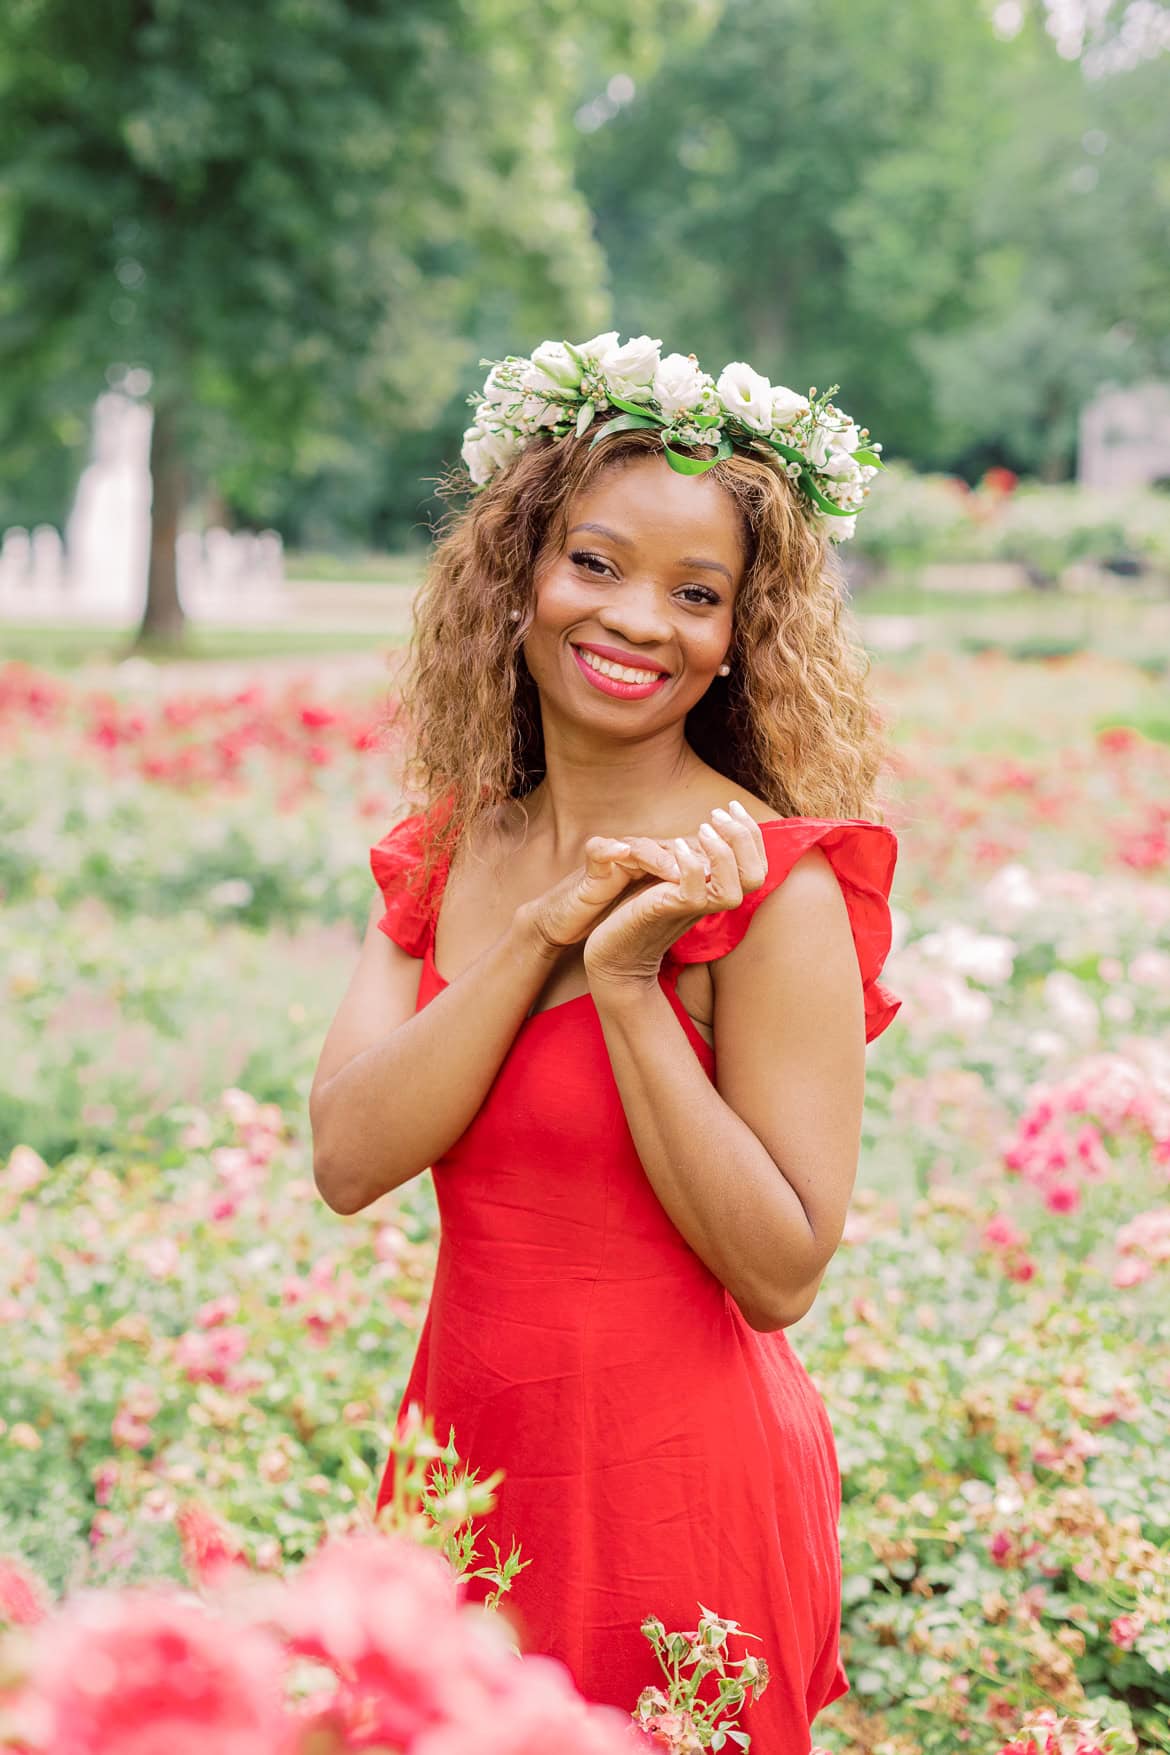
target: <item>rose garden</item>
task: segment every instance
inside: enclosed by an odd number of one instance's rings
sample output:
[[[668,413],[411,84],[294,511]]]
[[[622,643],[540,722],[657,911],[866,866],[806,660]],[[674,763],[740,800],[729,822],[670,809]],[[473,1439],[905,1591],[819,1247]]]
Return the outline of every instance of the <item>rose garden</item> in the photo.
[[[373,895],[365,852],[397,813],[381,691],[305,681],[132,692],[11,665],[0,676],[4,1016],[0,1029],[0,1314],[5,1360],[0,1397],[0,1744],[16,1750],[407,1750],[424,1755],[742,1746],[736,1703],[765,1682],[767,1658],[731,1603],[696,1604],[692,1628],[661,1628],[647,1602],[648,1675],[662,1684],[624,1714],[585,1707],[549,1662],[517,1655],[508,1636],[507,1581],[514,1566],[557,1567],[557,1553],[481,1553],[474,1516],[500,1481],[464,1477],[454,1436],[392,1421],[426,1305],[437,1221],[428,1174],[351,1220],[330,1214],[313,1187],[306,1104],[311,1069]],[[844,1655],[852,1690],[817,1722],[826,1749],[879,1755],[1170,1750],[1170,747],[1140,728],[1159,687],[1151,672],[1082,655],[1021,664],[999,653],[887,660],[879,688],[895,727],[895,944],[883,978],[906,1003],[870,1056],[863,1159],[845,1240],[812,1313],[789,1334],[831,1409],[843,1473]],[[412,1489],[373,1527],[376,1478],[391,1442],[413,1459]],[[457,1607],[455,1578],[476,1567],[498,1578],[494,1612]],[[143,1742],[110,1740],[122,1720]]]

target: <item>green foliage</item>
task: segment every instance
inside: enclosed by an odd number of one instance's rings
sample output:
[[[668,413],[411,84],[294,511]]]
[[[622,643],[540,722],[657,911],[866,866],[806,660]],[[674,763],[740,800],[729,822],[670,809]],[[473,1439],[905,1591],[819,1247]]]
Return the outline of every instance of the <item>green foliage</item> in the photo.
[[[98,14],[75,0],[43,0],[11,8],[0,63],[0,156],[15,169],[0,204],[0,422],[21,440],[7,516],[46,506],[58,444],[81,456],[92,397],[132,366],[150,371],[152,401],[174,409],[193,482],[208,481],[231,507],[264,522],[291,508],[307,483],[358,526],[388,476],[389,437],[431,429],[482,346],[483,331],[534,336],[544,328],[594,326],[604,314],[602,262],[564,150],[576,28],[555,4],[378,1],[356,9],[334,0],[280,0],[242,13],[224,0],[163,0],[145,11],[122,0]],[[652,22],[685,5],[599,6],[590,30],[637,60]]]
[[[887,452],[927,466],[976,469],[996,460],[1024,469],[1064,474],[1071,463],[1078,406],[1104,380],[1166,369],[1170,287],[1161,246],[1168,214],[1164,62],[1094,82],[1055,52],[1035,8],[1013,41],[997,40],[986,9],[958,0],[916,0],[896,8],[801,0],[728,0],[707,40],[676,46],[638,100],[581,143],[580,173],[609,261],[618,321],[713,362],[744,357],[772,378],[797,387],[839,378],[849,410],[884,436]]]

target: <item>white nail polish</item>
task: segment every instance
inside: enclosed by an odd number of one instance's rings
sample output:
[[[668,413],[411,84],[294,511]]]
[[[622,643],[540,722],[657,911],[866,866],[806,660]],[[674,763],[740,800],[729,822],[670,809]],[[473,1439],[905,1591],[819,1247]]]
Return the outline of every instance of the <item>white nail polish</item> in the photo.
[[[712,809],[711,816],[715,818],[725,821],[731,821],[728,812],[718,807]]]

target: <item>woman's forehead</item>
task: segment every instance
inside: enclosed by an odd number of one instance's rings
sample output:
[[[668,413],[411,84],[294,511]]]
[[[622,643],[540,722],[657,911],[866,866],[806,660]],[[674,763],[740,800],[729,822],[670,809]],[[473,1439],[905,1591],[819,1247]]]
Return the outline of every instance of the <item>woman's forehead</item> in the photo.
[[[741,514],[734,500],[712,479],[678,474],[661,457],[650,457],[604,471],[572,497],[567,510],[567,533],[584,522],[603,526],[615,536],[639,545],[649,542],[660,546],[665,539],[682,555],[694,550],[731,564],[741,562],[744,548]]]

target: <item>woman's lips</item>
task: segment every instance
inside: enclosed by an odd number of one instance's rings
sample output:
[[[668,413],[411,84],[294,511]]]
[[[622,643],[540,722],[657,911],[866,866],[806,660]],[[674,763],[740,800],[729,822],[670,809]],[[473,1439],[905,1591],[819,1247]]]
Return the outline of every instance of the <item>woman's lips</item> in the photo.
[[[628,683],[609,676],[594,668],[575,645],[571,650],[578,668],[590,684],[602,692],[614,697],[625,699],[640,699],[649,697],[660,690],[670,678],[667,674],[662,674],[645,683]]]

